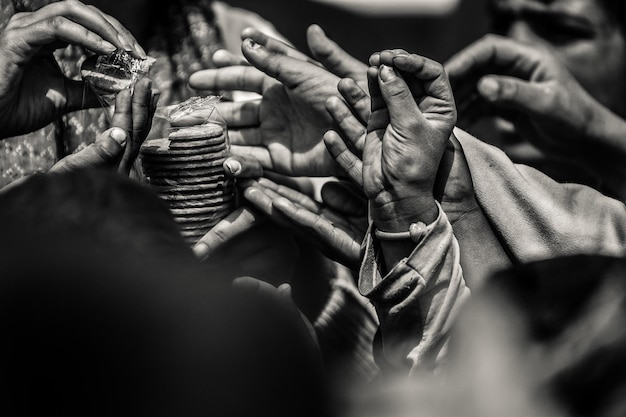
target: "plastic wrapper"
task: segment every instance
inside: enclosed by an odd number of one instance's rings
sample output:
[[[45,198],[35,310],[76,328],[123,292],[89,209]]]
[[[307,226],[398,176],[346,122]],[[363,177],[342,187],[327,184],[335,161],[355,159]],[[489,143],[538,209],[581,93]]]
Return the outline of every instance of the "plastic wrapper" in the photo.
[[[126,88],[132,88],[137,82],[148,74],[151,67],[154,63],[156,59],[149,57],[144,60],[132,57],[130,54],[122,50],[118,50],[109,55],[92,56],[84,61],[81,67],[81,76],[87,83],[98,95],[102,100],[104,105],[112,105],[115,97],[118,92]]]
[[[165,137],[147,140],[141,148],[142,167],[147,181],[160,197],[166,201],[183,236],[190,245],[194,244],[218,222],[232,211],[235,203],[234,185],[232,180],[226,176],[222,165],[229,153],[229,144],[226,124],[215,107],[221,98],[214,96],[207,97],[194,97],[176,106],[158,109],[156,116],[168,124],[163,131]]]

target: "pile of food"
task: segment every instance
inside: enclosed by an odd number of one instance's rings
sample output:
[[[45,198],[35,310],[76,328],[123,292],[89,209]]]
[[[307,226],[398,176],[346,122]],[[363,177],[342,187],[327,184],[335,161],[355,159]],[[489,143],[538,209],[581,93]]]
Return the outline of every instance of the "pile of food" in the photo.
[[[149,183],[160,197],[167,202],[183,236],[190,245],[194,244],[218,222],[232,210],[234,203],[234,184],[225,175],[222,165],[228,154],[228,145],[226,131],[222,125],[210,122],[201,125],[171,129],[168,138],[147,140],[141,148],[143,169]]]

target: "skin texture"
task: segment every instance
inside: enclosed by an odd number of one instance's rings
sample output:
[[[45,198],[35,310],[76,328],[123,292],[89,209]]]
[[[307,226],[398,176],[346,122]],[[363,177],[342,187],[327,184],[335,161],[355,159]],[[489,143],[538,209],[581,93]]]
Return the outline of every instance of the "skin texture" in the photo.
[[[146,58],[145,53],[126,29],[113,18],[92,7],[87,6],[77,1],[66,1],[51,4],[31,13],[19,13],[13,16],[0,36],[0,71],[3,75],[0,85],[0,124],[3,138],[29,132],[45,126],[58,116],[79,109],[99,105],[95,95],[85,94],[84,82],[70,80],[64,77],[52,55],[53,51],[69,44],[81,46],[98,54],[112,53],[117,48],[127,49],[135,58]]]

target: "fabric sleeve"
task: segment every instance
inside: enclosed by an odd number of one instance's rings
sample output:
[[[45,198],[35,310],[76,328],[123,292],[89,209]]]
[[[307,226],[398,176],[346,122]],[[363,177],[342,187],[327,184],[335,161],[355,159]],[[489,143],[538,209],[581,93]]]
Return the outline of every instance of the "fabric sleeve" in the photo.
[[[359,277],[359,289],[362,294],[369,298],[376,309],[379,320],[382,339],[381,359],[376,362],[386,364],[398,370],[413,373],[423,370],[432,370],[439,364],[445,355],[445,350],[448,334],[460,307],[471,293],[465,284],[459,256],[459,246],[453,233],[452,228],[444,212],[439,207],[439,217],[429,226],[411,254],[396,265],[384,277],[381,272],[383,265],[380,256],[379,243],[375,238],[370,227],[364,243],[365,253]]]

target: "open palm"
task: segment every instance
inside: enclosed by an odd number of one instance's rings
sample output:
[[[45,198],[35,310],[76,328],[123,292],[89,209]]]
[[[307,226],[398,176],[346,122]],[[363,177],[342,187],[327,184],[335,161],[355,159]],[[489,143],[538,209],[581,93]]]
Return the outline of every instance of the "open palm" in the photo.
[[[323,133],[334,125],[324,105],[329,97],[339,96],[337,89],[340,78],[312,63],[270,51],[248,38],[243,43],[242,49],[247,58],[256,68],[245,66],[234,66],[197,72],[190,79],[190,85],[195,88],[217,90],[244,90],[257,92],[262,95],[261,99],[250,102],[232,103],[222,107],[222,113],[229,126],[233,154],[252,156],[259,160],[265,169],[292,176],[327,176],[339,173],[339,168],[327,151],[322,140]]]

